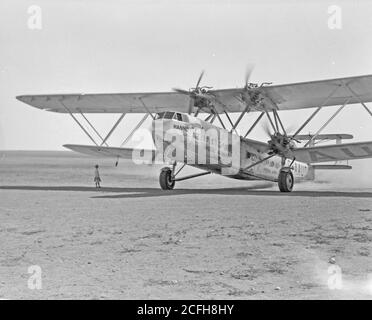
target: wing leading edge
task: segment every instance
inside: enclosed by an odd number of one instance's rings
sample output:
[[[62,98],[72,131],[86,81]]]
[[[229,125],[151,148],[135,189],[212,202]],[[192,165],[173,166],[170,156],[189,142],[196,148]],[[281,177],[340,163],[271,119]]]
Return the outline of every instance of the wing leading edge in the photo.
[[[20,101],[37,108],[49,111],[61,113],[141,113],[148,113],[147,109],[151,112],[159,112],[173,110],[175,111],[186,112],[189,104],[189,99],[187,95],[172,92],[156,93],[135,93],[79,94],[25,95],[15,97]]]
[[[301,109],[322,106],[332,106],[346,103],[372,102],[372,75],[361,76],[288,84],[263,86],[250,89],[249,93],[243,88],[213,90],[209,91],[212,103],[218,113],[229,112],[243,112],[247,105],[252,111],[289,110]],[[37,108],[60,113],[135,113],[158,112],[170,110],[181,112],[187,112],[190,98],[184,94],[176,92],[160,92],[158,93],[137,93],[93,94],[68,94],[24,95],[15,97],[20,101]]]

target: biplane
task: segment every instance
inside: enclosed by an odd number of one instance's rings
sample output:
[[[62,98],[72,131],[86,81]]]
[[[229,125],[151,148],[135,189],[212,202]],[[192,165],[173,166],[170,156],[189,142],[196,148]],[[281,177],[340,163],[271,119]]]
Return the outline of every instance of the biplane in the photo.
[[[372,158],[372,141],[365,142],[343,143],[342,140],[353,139],[352,135],[335,133],[327,134],[322,133],[332,120],[348,105],[359,104],[372,116],[372,112],[365,103],[372,102],[372,75],[359,76],[325,80],[278,85],[267,83],[258,84],[249,82],[250,71],[247,73],[245,85],[240,88],[215,90],[211,87],[200,85],[204,72],[202,72],[194,88],[187,90],[176,88],[169,92],[124,93],[106,94],[54,94],[17,96],[17,99],[31,106],[53,112],[69,114],[93,143],[89,145],[64,145],[68,149],[85,154],[116,159],[146,159],[151,162],[157,160],[167,165],[161,169],[159,176],[160,187],[164,190],[172,190],[176,182],[212,173],[221,174],[229,178],[249,180],[265,180],[277,182],[281,192],[289,192],[293,190],[294,182],[314,179],[314,171],[321,169],[352,169],[348,164],[341,164],[339,161]],[[127,113],[143,113],[143,117],[120,146],[109,146],[108,141]],[[292,134],[288,133],[280,117],[280,111],[303,109],[312,108],[313,112]],[[151,136],[154,148],[130,148],[125,146],[127,141],[137,132],[148,117],[152,120]],[[115,113],[120,115],[106,135],[100,134],[86,116],[94,113]],[[302,134],[303,130],[324,107],[336,107],[335,111],[314,134]],[[266,122],[266,130],[269,136],[268,141],[259,141],[251,139],[250,134],[262,120]],[[246,114],[254,114],[255,122],[245,129],[245,135],[238,134],[242,129],[239,125]],[[180,177],[179,174],[186,164],[201,169],[201,172]],[[335,144],[321,144],[325,141],[335,141]]]

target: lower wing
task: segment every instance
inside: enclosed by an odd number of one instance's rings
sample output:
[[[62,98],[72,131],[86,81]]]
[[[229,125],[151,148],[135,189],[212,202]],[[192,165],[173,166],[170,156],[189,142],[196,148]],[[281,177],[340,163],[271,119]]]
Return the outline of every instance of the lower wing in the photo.
[[[297,160],[302,162],[311,163],[327,162],[331,161],[346,160],[363,159],[368,158],[372,158],[372,141],[367,142],[363,142],[343,144],[329,145],[305,148],[299,148],[294,150],[293,153]]]
[[[368,142],[364,142],[344,144],[328,145],[305,148],[294,149],[293,154],[296,158],[296,160],[307,163],[315,163],[335,161],[372,158],[372,141]],[[122,148],[114,147],[94,146],[84,145],[65,145],[63,146],[73,151],[92,156],[129,159],[136,161],[152,162],[155,158],[157,150],[147,149]]]
[[[84,145],[74,145],[68,144],[63,146],[64,147],[76,152],[84,154],[91,156],[100,157],[107,157],[114,158],[131,159],[136,161],[139,160],[145,160],[150,162],[154,160],[156,151],[157,150],[147,149],[122,148],[114,147],[94,146]]]

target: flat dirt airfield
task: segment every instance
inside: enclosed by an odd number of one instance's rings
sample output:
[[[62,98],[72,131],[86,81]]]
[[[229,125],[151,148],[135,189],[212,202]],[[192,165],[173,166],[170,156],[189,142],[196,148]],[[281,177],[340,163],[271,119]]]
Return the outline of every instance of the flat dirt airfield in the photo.
[[[238,181],[214,175],[202,177],[178,183],[174,191],[161,191],[158,184],[159,166],[138,166],[122,160],[116,168],[113,160],[98,160],[66,152],[0,152],[0,238],[1,244],[0,267],[0,298],[7,299],[111,299],[346,299],[372,299],[372,178],[371,159],[355,162],[355,169],[345,172],[331,172],[318,174],[318,182],[297,184],[292,194],[281,194],[274,183]],[[342,272],[342,290],[332,290],[328,287],[330,258],[335,259]],[[28,289],[28,268],[34,265],[40,266],[42,271],[42,290]],[[94,165],[99,162],[103,188],[97,191],[93,186]],[[192,167],[182,173],[193,172]]]

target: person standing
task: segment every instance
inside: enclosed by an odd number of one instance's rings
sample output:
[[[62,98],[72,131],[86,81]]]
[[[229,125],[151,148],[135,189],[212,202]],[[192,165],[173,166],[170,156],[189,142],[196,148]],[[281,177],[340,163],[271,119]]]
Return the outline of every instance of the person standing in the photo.
[[[101,188],[100,184],[101,180],[98,168],[99,168],[98,164],[96,165],[95,166],[95,173],[94,180],[96,188]]]

